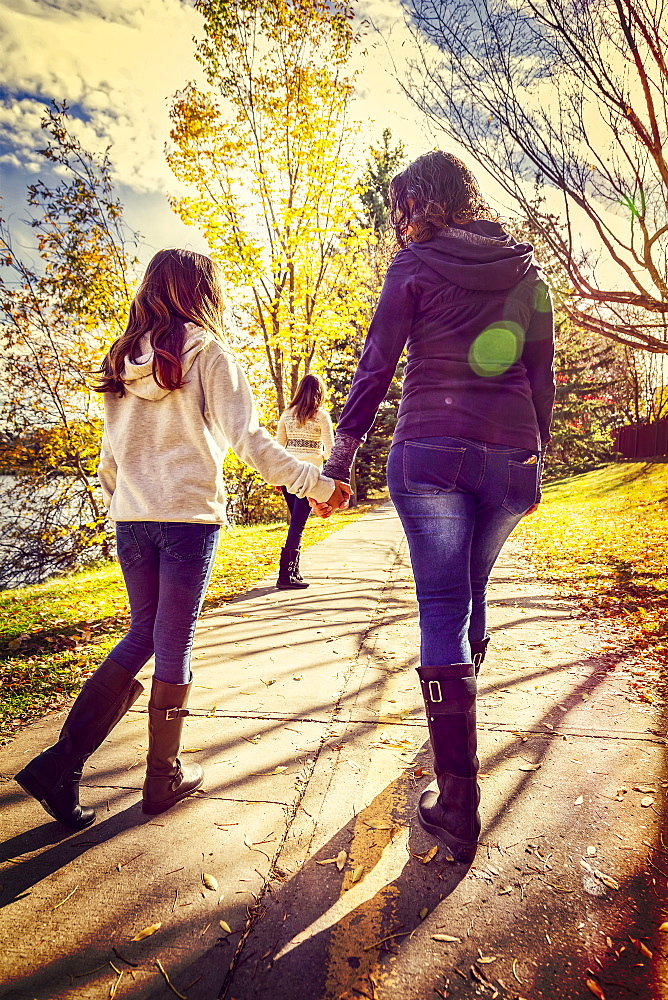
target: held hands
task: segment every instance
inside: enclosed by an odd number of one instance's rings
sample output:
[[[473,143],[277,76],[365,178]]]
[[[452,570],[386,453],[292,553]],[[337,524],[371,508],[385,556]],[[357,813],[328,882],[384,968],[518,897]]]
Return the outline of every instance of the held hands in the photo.
[[[323,518],[327,518],[335,511],[347,508],[352,489],[348,484],[335,480],[335,490],[326,502],[319,502],[311,498],[308,498],[312,509],[315,514]]]

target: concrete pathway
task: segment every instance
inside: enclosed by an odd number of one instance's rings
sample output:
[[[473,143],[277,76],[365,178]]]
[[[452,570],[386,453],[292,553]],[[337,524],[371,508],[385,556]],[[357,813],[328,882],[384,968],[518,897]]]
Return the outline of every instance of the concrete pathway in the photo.
[[[507,546],[496,568],[490,599],[493,644],[483,670],[479,708],[483,835],[473,867],[452,864],[415,822],[415,803],[431,776],[426,726],[414,670],[419,639],[412,579],[401,528],[390,504],[307,550],[303,561],[312,586],[307,592],[276,592],[270,582],[201,619],[195,648],[193,714],[186,722],[184,750],[206,768],[205,790],[160,817],[143,816],[139,801],[146,747],[146,693],[93,758],[85,774],[82,800],[98,809],[98,821],[84,832],[69,835],[10,779],[28,758],[55,738],[64,713],[50,714],[0,751],[0,811],[4,844],[0,872],[0,997],[15,1000],[133,998],[205,1000],[353,1000],[431,1000],[435,998],[664,998],[668,995],[666,882],[668,847],[661,837],[666,792],[664,708],[639,702],[632,686],[634,668],[620,633],[584,618],[576,607],[528,576],[521,554]],[[158,925],[153,933],[136,942],[140,931]]]

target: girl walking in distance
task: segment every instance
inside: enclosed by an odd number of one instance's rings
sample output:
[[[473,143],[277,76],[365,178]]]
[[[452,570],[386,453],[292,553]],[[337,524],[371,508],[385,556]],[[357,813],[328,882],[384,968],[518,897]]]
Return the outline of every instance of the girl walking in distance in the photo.
[[[79,785],[85,760],[98,748],[143,690],[134,677],[153,654],[155,667],[148,710],[149,746],[143,796],[143,812],[160,814],[200,786],[204,777],[198,764],[182,765],[177,755],[191,684],[190,657],[195,628],[212,570],[221,525],[227,522],[222,465],[228,446],[271,483],[327,503],[333,510],[344,504],[348,489],[321,475],[319,468],[288,455],[259,424],[249,384],[223,337],[223,298],[216,266],[208,257],[187,250],[169,249],[155,254],[132,304],[126,331],[112,346],[104,360],[99,390],[104,393],[105,415],[103,442],[98,473],[107,509],[116,526],[117,549],[131,608],[131,628],[84,685],[69,713],[56,744],[35,757],[15,778],[55,818],[77,830],[94,822],[94,810],[79,804]]]
[[[423,828],[443,842],[457,861],[472,860],[480,833],[476,713],[477,676],[487,648],[486,589],[490,572],[505,540],[523,516],[534,510],[539,500],[541,459],[549,438],[554,395],[552,311],[549,291],[528,243],[517,244],[496,221],[468,168],[452,154],[436,151],[420,157],[390,182],[391,219],[399,249],[391,263],[338,427],[333,450],[323,472],[347,481],[356,450],[372,425],[405,344],[408,350],[399,414],[388,462],[388,486],[408,539],[420,612],[421,650],[419,673],[434,757],[436,786],[422,794],[417,815]]]
[[[280,417],[277,432],[277,440],[289,453],[302,460],[310,462],[320,469],[324,459],[328,458],[332,448],[333,436],[331,420],[323,405],[325,397],[325,385],[317,375],[307,374],[302,378],[288,407]],[[281,551],[279,576],[277,582],[277,589],[303,589],[309,586],[300,575],[299,559],[302,534],[311,509],[308,499],[298,497],[281,487],[291,515],[285,547]]]

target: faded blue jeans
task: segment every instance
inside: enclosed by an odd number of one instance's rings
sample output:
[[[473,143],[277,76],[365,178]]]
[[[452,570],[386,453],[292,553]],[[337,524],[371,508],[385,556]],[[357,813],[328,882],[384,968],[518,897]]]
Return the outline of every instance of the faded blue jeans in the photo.
[[[471,662],[470,642],[480,642],[486,635],[486,593],[489,576],[504,542],[537,498],[540,464],[537,452],[461,438],[431,437],[401,442],[391,448],[387,468],[389,490],[408,539],[420,615],[422,666],[437,666]]]
[[[219,539],[219,525],[208,523],[146,522],[116,522],[117,551],[128,594],[131,612],[131,625],[127,634],[108,655],[111,659],[135,676],[151,656],[155,653],[155,679],[172,684],[186,684],[191,680],[190,659],[196,624],[210,579]]]

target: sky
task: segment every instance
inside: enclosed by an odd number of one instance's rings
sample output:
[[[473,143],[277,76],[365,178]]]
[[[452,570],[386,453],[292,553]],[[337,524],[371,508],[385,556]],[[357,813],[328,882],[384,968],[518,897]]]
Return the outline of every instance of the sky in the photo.
[[[192,37],[201,35],[201,20],[191,0],[0,0],[0,195],[17,245],[30,248],[32,233],[20,223],[26,217],[25,188],[40,175],[48,180],[48,165],[37,151],[45,144],[39,121],[51,99],[67,102],[76,117],[75,130],[85,148],[100,152],[109,146],[116,190],[124,205],[126,223],[143,237],[137,252],[142,264],[164,246],[181,246],[204,252],[208,249],[197,228],[185,226],[171,210],[167,196],[182,193],[165,160],[164,147],[169,134],[169,105],[174,94],[192,79],[204,85]],[[351,67],[356,73],[356,95],[350,115],[362,125],[358,150],[361,174],[370,145],[380,145],[383,129],[390,127],[394,141],[403,141],[409,160],[434,147],[450,149],[467,162],[480,181],[489,201],[504,213],[513,212],[505,194],[464,151],[455,147],[404,93],[395,75],[400,74],[413,49],[400,0],[357,0],[358,22],[366,24],[363,44],[357,48]],[[598,241],[590,223],[581,222],[582,241],[595,246]],[[561,212],[561,199],[554,190],[551,211]],[[599,267],[612,267],[604,258]]]
[[[144,263],[161,247],[177,244],[205,252],[207,246],[195,228],[183,225],[169,207],[166,194],[179,194],[179,187],[165,161],[164,146],[169,133],[169,99],[189,80],[201,80],[201,71],[194,57],[193,37],[200,34],[200,18],[191,3],[178,0],[0,0],[0,192],[13,229],[23,241],[29,237],[21,231],[21,220],[26,214],[24,199],[25,186],[45,174],[45,161],[37,151],[44,145],[40,122],[45,106],[53,99],[67,102],[79,120],[75,130],[86,148],[99,151],[109,145],[115,184],[124,206],[127,223],[144,236],[139,255]],[[400,61],[410,45],[399,0],[360,0],[358,14],[383,31],[383,41],[370,25],[353,67],[357,72],[357,93],[350,116],[361,123],[360,164],[369,145],[378,145],[384,128],[390,127],[394,139],[403,141],[410,159],[440,144],[437,134],[406,96],[392,74],[392,60],[386,44]]]

